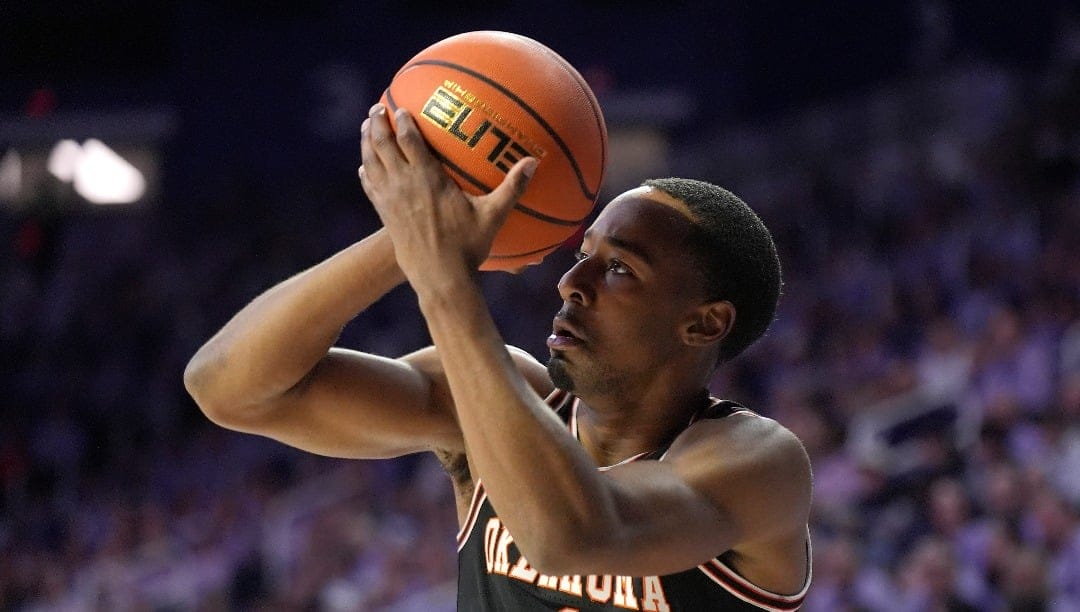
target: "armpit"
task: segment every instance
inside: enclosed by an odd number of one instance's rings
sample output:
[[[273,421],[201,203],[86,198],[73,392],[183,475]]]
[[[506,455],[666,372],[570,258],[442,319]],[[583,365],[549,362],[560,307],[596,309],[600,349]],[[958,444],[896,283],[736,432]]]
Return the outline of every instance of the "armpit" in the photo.
[[[472,479],[467,456],[464,452],[448,451],[439,450],[434,453],[437,458],[451,479],[456,489],[460,488],[467,484],[471,483]]]

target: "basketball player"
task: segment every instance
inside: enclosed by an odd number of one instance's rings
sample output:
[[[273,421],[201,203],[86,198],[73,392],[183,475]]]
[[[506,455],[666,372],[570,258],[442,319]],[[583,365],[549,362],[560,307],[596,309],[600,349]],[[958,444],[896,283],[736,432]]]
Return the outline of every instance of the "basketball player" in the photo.
[[[247,306],[197,352],[185,372],[185,384],[208,417],[225,427],[268,436],[310,452],[339,457],[379,458],[432,450],[446,466],[456,494],[460,524],[458,608],[464,612],[555,610],[796,610],[810,583],[810,547],[807,528],[812,483],[808,459],[799,441],[781,425],[735,404],[710,397],[706,386],[718,362],[733,358],[764,332],[774,313],[781,284],[774,242],[757,217],[736,196],[706,183],[676,179],[654,180],[614,198],[587,231],[576,262],[557,285],[564,304],[554,318],[547,368],[523,351],[505,347],[477,285],[476,273],[502,220],[523,191],[537,163],[532,157],[516,163],[500,187],[480,198],[462,194],[429,152],[411,117],[375,106],[362,129],[361,183],[384,222],[384,229],[269,290]],[[403,280],[412,284],[435,345],[395,360],[332,347],[342,326]]]

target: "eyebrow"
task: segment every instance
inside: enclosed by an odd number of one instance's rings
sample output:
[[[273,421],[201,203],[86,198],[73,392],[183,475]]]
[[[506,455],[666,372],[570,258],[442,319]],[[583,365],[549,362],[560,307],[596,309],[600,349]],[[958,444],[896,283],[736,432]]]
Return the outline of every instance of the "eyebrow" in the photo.
[[[600,239],[606,242],[617,248],[631,253],[648,265],[652,265],[652,260],[645,248],[639,244],[629,240],[627,240],[616,235],[605,235]],[[584,233],[583,238],[588,238],[593,234],[592,230],[588,230]]]

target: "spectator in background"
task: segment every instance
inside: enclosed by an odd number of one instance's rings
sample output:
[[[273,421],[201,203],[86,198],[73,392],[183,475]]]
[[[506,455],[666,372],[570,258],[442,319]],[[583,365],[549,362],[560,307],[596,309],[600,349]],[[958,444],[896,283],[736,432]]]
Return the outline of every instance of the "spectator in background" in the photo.
[[[1048,553],[1049,587],[1051,610],[1057,612],[1080,609],[1080,518],[1075,508],[1070,506],[1063,496],[1048,486],[1041,486],[1033,494],[1025,520],[1025,541],[1029,557],[1031,552],[1044,550]],[[1031,590],[1037,594],[1046,583],[1045,578],[1038,575],[1030,576],[1033,571],[1042,567],[1041,558],[1037,555],[1029,559],[1021,559],[1027,566],[1018,569],[1014,580],[1020,596],[1028,595]]]
[[[949,612],[980,612],[977,608],[968,603],[958,594],[957,583],[957,566],[949,545],[934,536],[920,540],[902,561],[899,571],[899,589],[898,598],[890,607],[898,612],[922,612],[928,610],[943,610]]]

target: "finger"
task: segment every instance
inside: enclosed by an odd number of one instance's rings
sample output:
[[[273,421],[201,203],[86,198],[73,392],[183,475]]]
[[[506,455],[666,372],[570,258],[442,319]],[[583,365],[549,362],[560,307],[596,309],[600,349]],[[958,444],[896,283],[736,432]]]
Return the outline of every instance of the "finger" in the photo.
[[[532,157],[526,157],[515,164],[501,183],[489,194],[483,197],[483,210],[497,220],[501,222],[523,195],[540,161]]]
[[[373,197],[371,181],[364,165],[361,165],[358,170],[358,174],[362,188],[365,193],[370,200],[374,201],[375,198]]]
[[[432,154],[417,125],[407,110],[399,107],[394,114],[396,135],[399,146],[406,159],[413,164],[425,164],[433,166],[439,163]]]
[[[370,132],[371,118],[366,118],[361,127],[361,158],[362,162],[361,171],[361,180],[366,192],[369,187],[364,183],[364,179],[377,182],[385,175],[385,169],[381,161],[375,151]]]
[[[392,128],[386,107],[381,104],[374,104],[369,113],[370,124],[369,131],[373,151],[378,155],[384,166],[389,167],[405,163],[405,158],[399,147]]]

